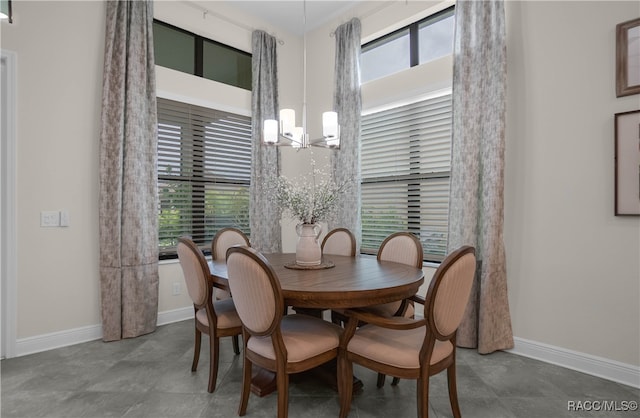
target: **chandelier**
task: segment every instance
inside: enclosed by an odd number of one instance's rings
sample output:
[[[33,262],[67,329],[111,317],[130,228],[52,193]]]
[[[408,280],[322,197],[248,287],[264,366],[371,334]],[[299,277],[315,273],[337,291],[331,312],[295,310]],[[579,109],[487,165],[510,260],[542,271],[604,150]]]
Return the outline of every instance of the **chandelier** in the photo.
[[[263,143],[267,145],[288,146],[299,149],[308,148],[312,146],[331,148],[338,149],[340,145],[340,127],[338,123],[338,114],[333,111],[324,112],[322,115],[322,138],[315,139],[311,139],[306,130],[306,120],[307,114],[306,110],[307,68],[306,31],[306,0],[303,3],[303,21],[304,25],[303,40],[303,96],[302,119],[302,126],[296,126],[295,111],[292,109],[282,109],[279,114],[279,120],[271,119],[264,120],[263,125]]]

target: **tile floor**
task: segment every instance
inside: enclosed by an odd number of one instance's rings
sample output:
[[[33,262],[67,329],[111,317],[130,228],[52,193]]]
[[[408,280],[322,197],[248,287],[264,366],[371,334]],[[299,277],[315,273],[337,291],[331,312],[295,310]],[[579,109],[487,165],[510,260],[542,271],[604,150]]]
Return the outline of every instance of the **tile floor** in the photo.
[[[221,359],[216,392],[206,393],[208,366],[208,345],[203,338],[203,348],[198,372],[190,372],[193,343],[193,326],[190,320],[159,327],[153,334],[133,339],[109,343],[94,341],[36,354],[0,361],[1,405],[0,414],[2,418],[73,417],[236,417],[239,399],[242,363],[241,356],[234,356],[230,338],[221,340]],[[504,352],[481,356],[472,350],[458,349],[458,390],[463,418],[476,418],[635,417],[640,416],[637,411],[569,411],[569,402],[588,401],[615,401],[614,406],[624,409],[623,401],[640,401],[640,390],[581,373]],[[355,395],[349,417],[362,418],[378,417],[411,418],[416,417],[415,394],[415,381],[403,380],[396,388],[390,385],[390,377],[382,389],[375,388],[376,373],[356,366],[355,371],[364,383],[364,389]],[[291,382],[289,414],[291,418],[337,417],[339,410],[337,393],[322,383],[308,379],[299,379]],[[452,417],[448,399],[445,373],[433,377],[430,386],[430,417]],[[276,417],[276,396],[272,394],[263,398],[251,396],[246,417]]]

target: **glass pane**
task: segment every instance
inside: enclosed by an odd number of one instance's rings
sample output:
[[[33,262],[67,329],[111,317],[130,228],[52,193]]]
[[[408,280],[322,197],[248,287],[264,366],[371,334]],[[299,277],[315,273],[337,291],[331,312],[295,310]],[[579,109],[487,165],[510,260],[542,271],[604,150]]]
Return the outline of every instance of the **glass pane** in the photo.
[[[203,77],[248,90],[251,90],[251,55],[217,43],[205,41],[203,55]]]
[[[448,15],[435,21],[429,20],[421,24],[419,28],[419,63],[422,64],[442,57],[451,54],[453,50],[454,24],[455,20],[452,12]]]
[[[155,63],[158,65],[194,75],[195,62],[194,58],[195,54],[195,40],[194,36],[161,24],[154,22],[154,45]]]
[[[161,259],[174,256],[178,236],[190,235],[196,243],[207,249],[216,231],[224,227],[234,226],[250,236],[249,221],[249,197],[251,158],[251,117],[244,116],[158,98],[158,152],[159,234]]]
[[[361,59],[361,79],[362,83],[389,75],[410,67],[409,38],[409,29],[406,29],[368,45],[362,50]]]
[[[446,253],[448,218],[450,156],[451,144],[451,94],[447,94],[362,116],[361,154],[362,178],[361,202],[362,206],[362,252],[375,253],[384,238],[393,232],[408,230],[418,237],[422,243],[425,259],[432,261],[441,261]]]

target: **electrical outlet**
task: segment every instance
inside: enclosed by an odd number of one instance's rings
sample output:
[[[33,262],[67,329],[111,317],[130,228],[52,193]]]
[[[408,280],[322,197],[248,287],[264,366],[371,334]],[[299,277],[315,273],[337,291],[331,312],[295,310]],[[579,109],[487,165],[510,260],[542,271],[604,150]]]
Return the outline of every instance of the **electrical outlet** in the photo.
[[[181,286],[179,282],[174,282],[173,285],[173,295],[180,295],[181,293]]]

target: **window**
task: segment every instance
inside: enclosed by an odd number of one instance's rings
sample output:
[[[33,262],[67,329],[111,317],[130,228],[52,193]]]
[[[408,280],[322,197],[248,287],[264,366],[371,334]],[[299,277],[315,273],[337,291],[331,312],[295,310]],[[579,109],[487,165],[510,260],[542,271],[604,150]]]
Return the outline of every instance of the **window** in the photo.
[[[251,60],[251,54],[200,36],[154,19],[154,51],[156,64],[165,67],[248,90],[251,90],[252,83]]]
[[[215,232],[224,227],[236,227],[249,235],[249,193],[251,161],[251,117],[244,116],[169,100],[158,98],[158,144],[159,240],[160,258],[174,258],[178,238],[183,235],[191,236],[195,242],[204,248],[209,248]]]
[[[361,78],[363,83],[372,80],[387,76],[411,67],[429,62],[452,53],[453,49],[454,21],[454,6],[444,10],[368,43],[362,46],[361,63]]]
[[[441,261],[446,254],[448,215],[452,112],[451,91],[420,101],[362,115],[362,162],[362,252],[375,254],[385,237],[394,232],[406,230],[415,234],[422,242],[425,260]]]

